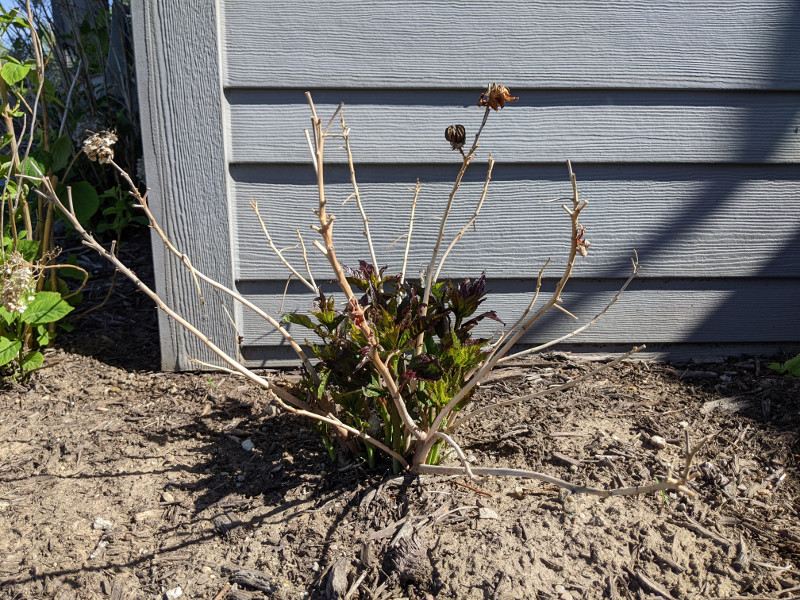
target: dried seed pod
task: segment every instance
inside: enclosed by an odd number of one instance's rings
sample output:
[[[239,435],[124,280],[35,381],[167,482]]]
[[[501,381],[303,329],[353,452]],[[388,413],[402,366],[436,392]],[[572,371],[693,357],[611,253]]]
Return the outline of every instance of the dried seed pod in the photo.
[[[487,88],[487,91],[482,93],[478,102],[478,106],[486,107],[487,106],[496,111],[500,108],[500,109],[504,108],[506,102],[514,102],[518,100],[518,97],[512,97],[509,90],[506,86],[493,83]]]
[[[450,143],[453,150],[461,149],[464,145],[466,140],[465,129],[463,125],[457,124],[453,124],[448,127],[445,132],[445,138]]]

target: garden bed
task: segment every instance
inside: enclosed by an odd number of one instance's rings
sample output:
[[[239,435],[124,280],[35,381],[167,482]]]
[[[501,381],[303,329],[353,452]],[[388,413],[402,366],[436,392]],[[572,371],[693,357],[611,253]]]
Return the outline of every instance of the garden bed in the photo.
[[[475,465],[529,468],[571,481],[612,487],[647,484],[665,476],[667,466],[682,467],[684,437],[714,436],[695,459],[694,499],[671,493],[609,498],[573,497],[548,484],[504,478],[468,480],[462,477],[401,477],[386,470],[372,473],[361,464],[332,462],[310,423],[277,411],[267,394],[228,374],[159,373],[155,310],[130,284],[121,281],[110,303],[92,314],[46,358],[46,366],[26,385],[6,388],[0,397],[0,598],[228,598],[459,598],[800,598],[800,472],[800,380],[777,376],[766,368],[767,360],[750,357],[686,365],[633,361],[620,364],[559,395],[494,412],[470,425],[462,436],[464,452]],[[597,366],[586,357],[556,353],[517,363],[498,372],[480,388],[477,403],[560,384]],[[148,270],[148,254],[135,243],[127,249],[138,273]],[[102,297],[108,279],[95,279],[85,305]],[[274,376],[291,380],[298,374],[283,370]]]

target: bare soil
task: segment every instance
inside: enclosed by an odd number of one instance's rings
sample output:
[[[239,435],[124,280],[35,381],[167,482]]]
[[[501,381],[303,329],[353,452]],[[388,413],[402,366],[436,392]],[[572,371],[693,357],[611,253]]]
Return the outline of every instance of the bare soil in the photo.
[[[694,440],[713,435],[695,462],[694,498],[671,493],[604,499],[571,496],[550,485],[503,478],[397,477],[388,470],[372,473],[361,464],[332,462],[310,424],[280,413],[265,394],[228,375],[159,373],[155,312],[146,299],[123,281],[106,307],[87,315],[26,386],[8,386],[0,392],[0,598],[112,599],[197,598],[220,600],[259,598],[617,599],[800,598],[800,380],[777,376],[764,367],[770,360],[750,356],[703,364],[678,365],[640,361],[624,363],[592,380],[538,403],[500,410],[462,433],[463,448],[475,465],[529,468],[575,482],[611,487],[647,484],[682,466],[684,432]],[[509,367],[481,389],[479,402],[491,401],[565,382],[597,365],[577,355],[551,354]],[[87,254],[80,258],[97,273],[84,306],[102,300],[111,273]],[[147,279],[148,248],[134,242],[126,252]],[[291,380],[292,372],[273,373]]]

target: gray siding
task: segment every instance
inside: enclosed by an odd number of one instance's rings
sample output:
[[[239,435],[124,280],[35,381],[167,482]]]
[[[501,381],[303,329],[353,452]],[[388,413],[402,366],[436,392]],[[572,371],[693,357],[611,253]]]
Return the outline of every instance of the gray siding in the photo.
[[[570,194],[564,161],[572,159],[582,197],[590,202],[583,219],[592,246],[564,297],[565,306],[583,319],[592,318],[610,299],[627,274],[634,248],[645,269],[626,295],[600,323],[575,340],[581,349],[641,343],[705,352],[710,344],[729,352],[800,344],[796,296],[800,290],[800,67],[800,4],[786,0],[676,2],[381,2],[219,0],[217,10],[186,14],[178,0],[139,0],[140,22],[153,23],[175,12],[171,26],[206,28],[199,52],[177,52],[163,25],[140,33],[151,41],[138,69],[151,77],[143,92],[147,98],[178,94],[177,108],[148,105],[157,118],[148,175],[174,234],[190,244],[192,260],[204,262],[270,312],[308,309],[311,298],[293,286],[284,302],[285,270],[269,252],[248,201],[257,200],[279,246],[294,245],[296,227],[305,233],[314,221],[314,176],[303,131],[310,119],[303,91],[311,90],[321,116],[344,100],[360,186],[381,265],[399,271],[402,248],[386,248],[406,230],[413,185],[418,177],[422,185],[409,272],[415,273],[426,263],[440,213],[461,160],[442,137],[446,126],[457,121],[474,133],[483,113],[474,103],[491,80],[507,84],[520,101],[491,116],[480,149],[451,217],[451,235],[468,219],[479,196],[489,151],[498,162],[477,230],[466,235],[449,260],[445,276],[476,276],[485,268],[494,295],[489,302],[511,323],[542,264],[552,258],[547,274],[555,278],[564,262],[569,225],[557,203],[546,202]],[[368,256],[355,205],[337,206],[350,194],[345,154],[329,144],[328,193],[337,216],[337,252],[350,265]],[[256,364],[285,358],[285,348],[253,316],[235,310],[245,358]],[[577,323],[558,313],[523,340],[534,345],[575,328]],[[179,304],[197,304],[185,282],[169,269],[159,281]],[[188,110],[203,97],[203,123],[172,126],[167,117]],[[182,151],[168,157],[167,149],[187,139],[203,164],[174,165]],[[196,351],[173,332],[164,338],[165,358]],[[164,81],[162,52],[172,52],[178,81]],[[201,178],[200,194],[190,192],[180,177]],[[234,339],[224,316],[215,336]],[[317,278],[325,279],[324,262],[312,252]]]

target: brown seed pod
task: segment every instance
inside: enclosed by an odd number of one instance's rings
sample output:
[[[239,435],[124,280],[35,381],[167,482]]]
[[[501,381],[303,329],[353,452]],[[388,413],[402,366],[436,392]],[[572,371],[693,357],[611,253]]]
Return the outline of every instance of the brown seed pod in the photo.
[[[445,132],[445,138],[450,143],[453,150],[460,149],[464,146],[466,140],[465,129],[463,125],[457,124],[453,124],[448,127]]]
[[[500,109],[504,108],[506,102],[514,102],[518,100],[518,97],[512,97],[509,90],[506,86],[493,83],[488,88],[486,92],[482,93],[478,102],[478,106],[486,107],[487,106],[496,111]]]

